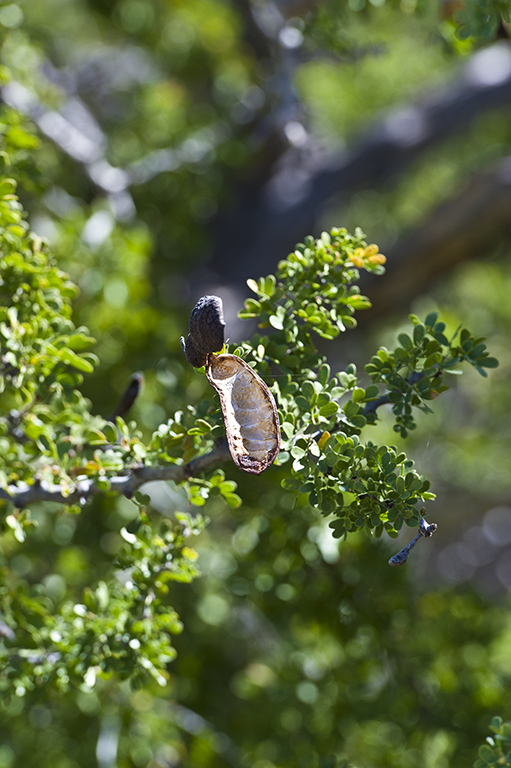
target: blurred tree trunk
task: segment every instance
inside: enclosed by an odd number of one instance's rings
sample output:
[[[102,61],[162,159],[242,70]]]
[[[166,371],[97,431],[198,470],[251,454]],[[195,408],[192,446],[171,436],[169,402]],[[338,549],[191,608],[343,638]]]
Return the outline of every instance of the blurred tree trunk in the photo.
[[[396,309],[405,309],[416,295],[424,292],[429,284],[455,268],[461,262],[488,254],[499,241],[511,234],[511,156],[500,163],[493,171],[473,178],[459,196],[436,209],[424,224],[408,232],[387,253],[387,280],[378,280],[371,276],[362,281],[364,290],[370,295],[373,306],[370,311],[359,314],[359,324],[365,324],[374,320],[377,316]]]
[[[315,161],[307,157],[307,149],[291,149],[277,161],[270,152],[275,170],[268,183],[243,186],[230,209],[221,213],[214,224],[214,242],[210,265],[222,281],[241,284],[247,277],[272,271],[279,260],[310,232],[317,232],[324,207],[333,196],[343,202],[357,189],[393,183],[424,153],[455,135],[465,133],[477,117],[490,110],[511,108],[511,44],[501,42],[474,55],[467,63],[455,82],[414,105],[391,112],[372,128],[351,151]],[[501,229],[506,208],[507,186],[503,188],[505,200],[498,200],[500,171],[472,182],[470,189],[448,207],[442,218],[444,239],[464,231],[464,219],[468,231],[492,231],[497,218]],[[471,244],[470,253],[474,256],[486,243],[488,236],[467,238]],[[407,260],[422,263],[423,251],[416,255],[412,241],[406,239]],[[443,243],[448,252],[459,252],[462,245],[459,239],[452,243]],[[447,263],[452,264],[460,257],[449,256]],[[398,258],[402,248],[398,246],[392,259]],[[452,228],[446,225],[452,217]],[[260,170],[257,179],[265,176]],[[429,273],[434,269],[431,259]]]

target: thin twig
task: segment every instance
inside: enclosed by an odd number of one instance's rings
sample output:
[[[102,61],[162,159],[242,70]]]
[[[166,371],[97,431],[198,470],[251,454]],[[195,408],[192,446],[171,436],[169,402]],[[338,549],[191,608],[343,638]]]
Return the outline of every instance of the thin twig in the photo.
[[[366,416],[369,414],[375,413],[378,408],[385,404],[390,403],[389,393],[387,393],[366,405],[360,414]],[[425,376],[422,371],[415,371],[405,380],[411,388],[412,387]]]

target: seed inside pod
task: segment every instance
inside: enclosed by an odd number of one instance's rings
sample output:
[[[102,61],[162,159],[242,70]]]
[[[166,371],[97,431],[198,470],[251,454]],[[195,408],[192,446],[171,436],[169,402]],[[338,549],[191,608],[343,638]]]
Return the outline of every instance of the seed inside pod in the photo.
[[[266,384],[245,361],[235,355],[227,354],[218,355],[208,354],[206,362],[206,375],[209,382],[219,394],[229,448],[232,458],[237,466],[248,473],[259,474],[272,464],[278,453],[280,446],[280,429],[275,401]]]

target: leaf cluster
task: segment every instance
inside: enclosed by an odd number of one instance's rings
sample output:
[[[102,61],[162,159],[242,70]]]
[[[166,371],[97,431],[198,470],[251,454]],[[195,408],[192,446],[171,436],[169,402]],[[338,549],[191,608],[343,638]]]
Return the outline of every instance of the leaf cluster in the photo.
[[[362,438],[363,429],[376,423],[380,406],[391,405],[395,431],[404,437],[416,427],[415,410],[432,413],[429,403],[448,388],[444,374],[462,373],[456,366],[468,362],[482,375],[499,363],[489,355],[482,339],[474,337],[465,329],[459,329],[450,340],[445,336],[446,327],[433,312],[423,321],[412,315],[413,333],[400,333],[395,350],[381,347],[364,368],[372,383],[364,386],[353,364],[334,376],[315,346],[312,333],[328,339],[356,326],[354,311],[371,306],[356,284],[361,268],[381,275],[385,258],[375,245],[367,245],[360,229],[352,236],[344,229],[335,229],[316,240],[309,238],[279,264],[276,276],[247,281],[258,300],[248,299],[240,316],[259,319],[259,328],[273,327],[271,336],[255,335],[251,343],[234,350],[251,358],[251,364],[275,380],[272,387],[277,399],[283,440],[278,464],[291,462],[290,475],[281,482],[286,490],[307,494],[309,503],[326,515],[336,515],[331,526],[337,538],[364,527],[380,537],[384,530],[393,537],[405,522],[415,526],[419,518],[418,504],[434,499],[429,482],[416,472],[412,461],[394,446],[378,446]]]
[[[239,316],[243,318],[258,317],[260,328],[269,327],[285,332],[284,336],[288,342],[293,342],[297,350],[310,347],[309,332],[313,330],[324,339],[331,340],[344,330],[355,327],[354,311],[370,307],[369,299],[361,295],[356,283],[360,275],[359,269],[382,275],[385,257],[380,254],[376,245],[367,245],[363,231],[357,229],[353,235],[343,228],[335,228],[328,232],[323,232],[320,238],[307,237],[286,260],[280,262],[275,276],[247,281],[249,288],[257,295],[258,299],[246,299],[244,308]],[[294,371],[297,361],[296,355],[287,360],[287,367]]]
[[[470,363],[481,373],[497,364],[480,340],[464,330],[449,340],[435,313],[422,322],[412,317],[413,333],[400,335],[395,350],[380,349],[360,376],[353,364],[334,374],[315,345],[314,334],[328,341],[356,326],[355,311],[371,306],[357,285],[361,269],[382,275],[385,257],[356,230],[355,234],[336,228],[316,239],[309,237],[278,265],[277,274],[248,282],[257,299],[248,299],[240,316],[258,320],[260,332],[234,349],[268,381],[277,400],[283,441],[277,464],[284,468],[283,488],[304,497],[327,517],[337,538],[365,527],[376,535],[395,535],[404,523],[417,524],[420,504],[435,497],[406,454],[391,445],[376,445],[363,434],[376,422],[380,407],[390,405],[397,430],[404,437],[415,425],[414,410],[430,411],[428,403],[446,388],[443,375],[457,372],[457,364]],[[186,490],[190,503],[201,508],[215,495],[234,508],[242,504],[235,481],[213,463],[195,471],[194,460],[215,455],[225,432],[218,403],[207,398],[177,411],[146,440],[136,423],[117,417],[115,423],[95,415],[80,391],[83,375],[92,372],[97,359],[88,351],[93,341],[85,328],[76,328],[71,317],[71,301],[77,290],[53,261],[45,243],[30,233],[11,180],[0,181],[4,208],[0,208],[1,270],[0,342],[2,346],[2,408],[0,418],[4,497],[23,487],[57,488],[67,498],[85,483],[88,493],[116,494],[116,483],[141,471],[170,470]],[[168,634],[179,630],[178,618],[163,598],[169,581],[188,581],[196,574],[192,555],[184,543],[185,530],[201,528],[188,521],[154,532],[143,510],[138,521],[121,533],[131,548],[121,556],[119,574],[131,574],[123,581],[115,576],[84,592],[82,600],[53,605],[36,586],[19,582],[6,569],[3,581],[7,684],[25,690],[46,681],[61,685],[98,674],[117,674],[137,679],[143,669],[161,682],[165,665],[174,657]],[[31,522],[27,509],[8,514],[5,525],[21,543]]]
[[[10,483],[61,480],[63,487],[72,482],[71,473],[76,465],[76,449],[89,443],[99,422],[88,411],[88,404],[77,388],[83,381],[83,374],[94,371],[96,357],[87,351],[94,341],[85,328],[76,328],[71,319],[72,300],[76,295],[76,288],[49,255],[46,243],[30,232],[15,191],[17,182],[3,174],[0,178],[0,342],[0,487],[7,491]]]
[[[487,43],[494,39],[503,21],[509,24],[511,20],[511,3],[507,0],[466,0],[463,9],[456,13],[455,20],[458,26],[456,33],[459,38],[463,40],[471,38],[480,43]]]
[[[159,527],[153,525],[142,507],[140,516],[120,532],[126,544],[118,557],[117,569],[110,579],[84,589],[80,599],[66,599],[59,603],[49,596],[42,585],[31,585],[3,565],[0,589],[0,606],[2,617],[0,628],[0,663],[2,670],[0,688],[5,695],[23,696],[28,691],[41,686],[51,686],[62,692],[74,685],[94,686],[96,677],[108,678],[114,675],[121,679],[130,678],[136,684],[143,684],[149,676],[162,686],[167,682],[166,666],[176,655],[169,636],[183,630],[177,614],[168,602],[169,582],[188,583],[198,575],[196,564],[197,554],[187,543],[190,536],[199,534],[206,522],[201,516],[192,518],[182,513],[176,513],[176,523],[165,519]]]
[[[209,450],[224,431],[219,410],[206,401],[197,409],[176,412],[172,419],[158,428],[149,442],[144,442],[135,422],[127,423],[118,416],[115,423],[91,414],[91,404],[80,392],[84,374],[93,373],[98,358],[89,351],[95,341],[84,327],[76,327],[72,319],[72,301],[77,295],[77,288],[55,262],[45,241],[30,231],[17,195],[15,180],[4,174],[0,176],[0,403],[0,487],[8,494],[22,487],[38,485],[45,489],[57,488],[63,496],[70,496],[84,480],[93,480],[97,490],[110,490],[110,478],[138,466],[160,466],[166,463],[185,464],[200,451]],[[212,482],[199,480],[188,487],[192,504],[203,505],[210,492],[221,493],[231,506],[239,505],[240,499],[234,492],[237,484],[218,474]],[[7,523],[21,540],[30,517],[18,514],[7,517]],[[16,135],[7,134],[2,157],[7,165],[11,154],[17,156],[12,147],[15,137],[31,135],[18,125]],[[205,419],[211,414],[211,423]]]
[[[511,722],[505,721],[500,717],[497,716],[492,718],[490,726],[493,736],[486,738],[487,743],[481,746],[478,751],[478,758],[474,763],[474,768],[497,768],[500,766],[507,767],[511,766]]]
[[[483,377],[487,377],[486,368],[494,368],[499,364],[495,358],[490,357],[483,339],[474,337],[465,329],[458,329],[451,341],[445,336],[446,324],[438,320],[438,313],[433,312],[426,317],[423,324],[415,314],[410,317],[413,325],[413,334],[400,333],[398,337],[399,344],[392,352],[382,346],[364,369],[375,385],[384,384],[387,391],[386,400],[392,404],[392,410],[395,416],[394,430],[404,437],[416,427],[413,412],[414,407],[425,413],[433,412],[427,404],[448,388],[443,374],[461,374],[458,364],[466,362],[472,365]],[[376,406],[383,403],[377,399],[365,412],[369,421],[373,421]]]

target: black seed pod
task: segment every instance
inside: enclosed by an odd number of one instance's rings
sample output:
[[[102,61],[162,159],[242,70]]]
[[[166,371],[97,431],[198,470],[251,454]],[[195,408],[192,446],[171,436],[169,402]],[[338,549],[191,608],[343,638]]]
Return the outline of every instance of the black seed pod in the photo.
[[[224,330],[225,326],[222,301],[218,296],[203,296],[196,304],[190,315],[189,326],[189,333],[186,340],[182,336],[180,341],[187,360],[192,366],[199,368],[205,365],[207,354],[214,352],[220,352],[224,345]]]

